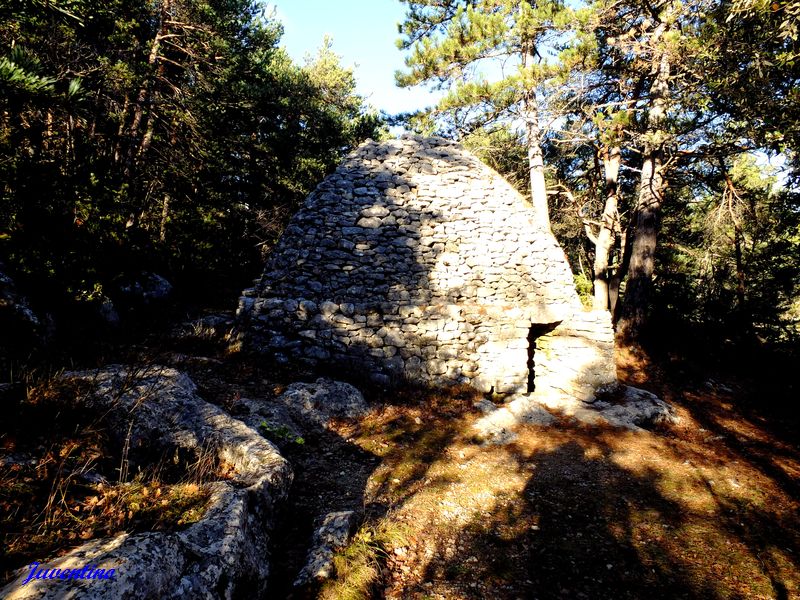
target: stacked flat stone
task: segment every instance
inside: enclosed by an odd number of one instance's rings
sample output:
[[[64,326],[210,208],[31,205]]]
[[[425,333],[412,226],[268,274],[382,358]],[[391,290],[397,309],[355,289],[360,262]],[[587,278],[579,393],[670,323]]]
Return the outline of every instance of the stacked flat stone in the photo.
[[[290,223],[269,258],[262,278],[240,298],[238,317],[247,322],[253,344],[283,360],[299,359],[341,365],[369,372],[376,380],[387,383],[402,377],[438,385],[463,383],[503,393],[529,390],[529,336],[533,324],[549,325],[535,344],[544,351],[536,360],[538,379],[541,362],[542,386],[555,373],[564,352],[593,352],[595,379],[608,379],[613,342],[609,323],[600,315],[582,311],[564,253],[550,232],[536,225],[530,206],[503,178],[457,144],[441,138],[409,136],[396,140],[364,143],[319,185]]]

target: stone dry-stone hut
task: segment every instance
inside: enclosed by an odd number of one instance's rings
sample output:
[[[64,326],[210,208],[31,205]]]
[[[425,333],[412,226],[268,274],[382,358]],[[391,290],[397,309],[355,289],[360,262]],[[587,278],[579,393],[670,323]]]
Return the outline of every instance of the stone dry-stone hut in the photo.
[[[354,368],[386,384],[402,376],[435,385],[466,383],[485,391],[512,393],[555,389],[589,400],[598,386],[615,381],[612,329],[606,312],[586,312],[580,303],[565,256],[552,234],[533,223],[531,207],[503,178],[457,144],[444,139],[406,136],[398,140],[364,143],[319,185],[290,223],[269,259],[263,277],[242,294],[238,311],[254,344],[284,360],[297,359]]]

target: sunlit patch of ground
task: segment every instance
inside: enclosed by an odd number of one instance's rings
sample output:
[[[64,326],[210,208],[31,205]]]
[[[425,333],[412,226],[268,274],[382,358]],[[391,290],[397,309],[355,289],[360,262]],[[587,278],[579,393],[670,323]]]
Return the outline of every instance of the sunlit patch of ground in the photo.
[[[513,445],[480,447],[471,441],[470,426],[478,416],[467,391],[388,403],[356,426],[340,429],[341,436],[382,460],[366,482],[364,504],[386,509],[368,518],[365,527],[401,528],[403,534],[375,545],[373,577],[349,587],[342,577],[334,583],[352,597],[423,598],[800,598],[800,527],[797,488],[800,458],[794,444],[777,438],[759,421],[736,411],[736,392],[671,389],[683,419],[679,426],[654,432],[637,432],[562,423],[554,427],[525,426]]]

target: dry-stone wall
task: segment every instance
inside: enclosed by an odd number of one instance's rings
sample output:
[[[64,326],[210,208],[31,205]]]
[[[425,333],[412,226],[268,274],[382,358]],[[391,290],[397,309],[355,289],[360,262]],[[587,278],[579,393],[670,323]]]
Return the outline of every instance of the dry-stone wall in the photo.
[[[349,366],[387,383],[401,376],[438,385],[463,383],[503,393],[529,391],[534,387],[551,386],[589,397],[596,385],[614,380],[612,331],[605,313],[583,312],[565,256],[550,232],[537,227],[528,204],[504,179],[458,145],[443,139],[406,136],[398,140],[364,143],[310,195],[302,209],[294,216],[268,261],[263,277],[240,298],[238,316],[248,322],[254,344],[284,360],[296,359]]]

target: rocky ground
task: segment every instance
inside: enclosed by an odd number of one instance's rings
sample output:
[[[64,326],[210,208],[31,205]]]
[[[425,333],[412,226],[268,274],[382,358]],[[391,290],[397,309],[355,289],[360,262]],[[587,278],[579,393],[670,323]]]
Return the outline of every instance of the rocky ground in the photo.
[[[281,449],[295,469],[295,483],[275,540],[272,598],[639,598],[649,596],[684,598],[788,598],[800,596],[800,525],[798,521],[800,457],[797,447],[797,417],[752,381],[689,376],[681,369],[660,368],[633,354],[620,353],[619,366],[624,382],[655,391],[674,408],[678,423],[664,422],[649,430],[587,424],[562,414],[547,425],[523,425],[509,444],[486,444],[477,439],[475,426],[483,417],[484,396],[463,388],[441,393],[411,389],[389,392],[367,389],[371,411],[361,419],[334,421],[330,429],[307,435],[303,444],[284,442]],[[327,513],[355,510],[361,526],[347,547],[337,552],[333,577],[314,588],[292,586],[306,559],[316,522]],[[267,367],[227,362],[223,367],[200,366],[196,376],[208,390],[217,389],[217,401],[284,390]],[[242,381],[261,382],[258,389],[242,385]]]
[[[219,334],[227,323],[211,321],[196,325],[157,352],[143,348],[150,360],[178,368],[197,384],[198,395],[248,423],[275,444],[291,465],[295,478],[271,538],[269,598],[692,598],[800,598],[800,497],[797,416],[779,400],[779,383],[694,375],[681,368],[653,365],[641,356],[621,352],[618,363],[624,382],[654,391],[674,408],[678,422],[665,421],[648,430],[587,423],[563,414],[519,426],[503,444],[485,443],[474,426],[485,418],[486,397],[464,388],[441,392],[410,388],[389,392],[373,387],[364,388],[369,410],[360,417],[347,402],[341,412],[317,420],[304,418],[304,411],[314,406],[315,374],[277,368],[241,353],[224,353]],[[324,578],[295,586],[314,539],[331,542],[316,557],[333,555]],[[330,514],[347,512],[343,534],[315,535],[315,530]],[[290,381],[311,381],[312,388],[292,389]],[[348,529],[355,534],[342,546]]]

